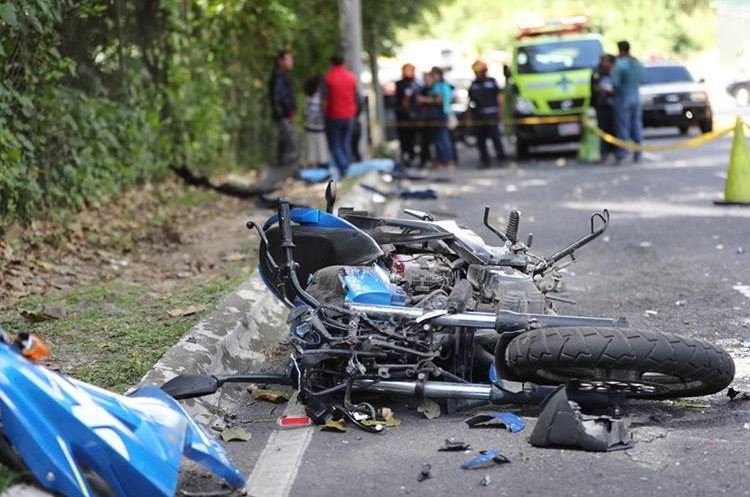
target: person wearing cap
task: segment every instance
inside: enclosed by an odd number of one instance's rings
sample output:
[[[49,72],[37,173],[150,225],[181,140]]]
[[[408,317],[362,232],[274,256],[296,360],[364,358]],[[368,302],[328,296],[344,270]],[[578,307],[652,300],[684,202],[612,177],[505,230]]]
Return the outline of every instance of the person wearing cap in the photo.
[[[475,79],[469,87],[469,108],[470,116],[473,122],[473,127],[477,141],[477,147],[480,153],[481,167],[486,168],[490,167],[490,159],[486,143],[488,139],[492,141],[498,161],[503,162],[506,158],[500,135],[499,126],[502,104],[502,91],[495,78],[487,76],[488,66],[483,60],[477,60],[472,67],[475,74]]]
[[[402,65],[402,79],[398,80],[395,86],[397,132],[400,148],[400,155],[403,165],[409,167],[415,159],[415,152],[417,105],[417,95],[419,95],[421,88],[415,77],[415,66],[409,63]]]

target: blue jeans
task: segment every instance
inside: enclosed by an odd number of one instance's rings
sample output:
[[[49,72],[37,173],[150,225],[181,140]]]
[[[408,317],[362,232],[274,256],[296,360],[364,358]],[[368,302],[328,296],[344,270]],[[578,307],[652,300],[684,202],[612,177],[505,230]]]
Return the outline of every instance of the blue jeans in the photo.
[[[444,165],[452,161],[453,155],[452,145],[449,131],[446,125],[441,125],[433,128],[433,137],[432,137],[435,148],[437,162]]]
[[[326,119],[326,136],[332,160],[343,176],[351,162],[351,146],[353,123],[353,119]]]
[[[630,141],[638,144],[642,143],[642,109],[639,100],[632,101],[615,99],[615,120],[616,134],[618,138],[624,141]],[[617,148],[615,154],[619,161],[626,157],[628,153],[625,149]],[[639,161],[641,152],[634,152],[634,160]]]

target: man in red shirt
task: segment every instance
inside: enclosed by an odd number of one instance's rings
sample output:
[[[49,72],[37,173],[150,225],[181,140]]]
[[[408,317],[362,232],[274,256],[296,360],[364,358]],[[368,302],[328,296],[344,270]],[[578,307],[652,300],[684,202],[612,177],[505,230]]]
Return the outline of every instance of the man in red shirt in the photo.
[[[356,76],[344,67],[344,56],[338,54],[331,57],[331,69],[325,74],[324,81],[325,114],[326,120],[326,135],[332,159],[339,172],[344,175],[351,162],[351,138],[353,125],[357,110],[358,95]]]

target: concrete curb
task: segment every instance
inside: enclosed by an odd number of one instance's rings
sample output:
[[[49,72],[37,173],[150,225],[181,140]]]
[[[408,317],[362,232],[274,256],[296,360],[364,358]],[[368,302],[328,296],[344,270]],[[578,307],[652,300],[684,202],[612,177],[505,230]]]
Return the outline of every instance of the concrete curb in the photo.
[[[213,374],[230,374],[263,370],[270,362],[268,352],[281,342],[288,332],[286,321],[288,309],[267,290],[256,270],[248,280],[224,298],[216,311],[199,322],[189,331],[165,354],[141,380],[140,385],[151,384],[160,385],[180,373]],[[183,402],[185,409],[199,421],[207,425],[220,423],[221,411],[232,412],[239,402],[238,393],[243,390],[228,387],[213,395]],[[344,195],[336,205],[371,211],[377,204],[384,205],[385,199],[377,195],[358,188],[359,182]],[[380,174],[372,172],[363,177],[361,182],[377,185],[380,181]]]

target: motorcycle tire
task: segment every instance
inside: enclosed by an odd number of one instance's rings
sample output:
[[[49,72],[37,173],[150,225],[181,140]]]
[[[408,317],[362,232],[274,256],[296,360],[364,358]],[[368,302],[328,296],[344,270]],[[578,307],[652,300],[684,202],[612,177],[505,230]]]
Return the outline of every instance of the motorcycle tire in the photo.
[[[726,388],[733,380],[735,369],[731,356],[724,350],[705,341],[669,333],[623,329],[575,328],[548,328],[523,333],[511,341],[506,350],[504,359],[511,370],[524,380],[546,385],[576,383],[580,389],[600,392],[623,391],[630,398],[665,399],[713,394]]]

